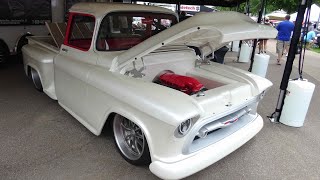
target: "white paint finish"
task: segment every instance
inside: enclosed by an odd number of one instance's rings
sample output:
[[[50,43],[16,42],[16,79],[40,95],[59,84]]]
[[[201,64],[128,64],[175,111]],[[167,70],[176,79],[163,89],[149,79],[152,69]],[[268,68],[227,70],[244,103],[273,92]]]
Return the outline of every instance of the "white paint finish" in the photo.
[[[240,130],[218,142],[207,147],[197,152],[182,160],[178,161],[174,163],[169,163],[158,161],[153,161],[149,167],[152,172],[159,177],[163,179],[181,179],[188,176],[193,174],[205,168],[226,156],[241,146],[253,137],[262,129],[263,125],[263,121],[262,117],[258,115],[258,117],[252,122]]]
[[[62,44],[60,53],[55,57],[54,68],[55,81],[56,93],[59,102],[67,107],[72,111],[78,115],[79,117],[84,118],[86,111],[85,107],[87,95],[86,89],[87,85],[87,81],[89,73],[96,63],[97,59],[95,52],[91,51],[85,51],[79,50]],[[61,50],[66,48],[66,51]]]
[[[149,6],[134,4],[113,3],[88,3],[84,2],[82,3],[78,3],[74,5],[70,8],[70,12],[74,12],[87,13],[92,15],[96,17],[97,18],[101,18],[108,13],[113,12],[126,11],[145,12],[162,13],[175,15],[177,17],[176,13],[170,10],[163,8],[155,6]]]
[[[154,117],[163,121],[169,124],[176,126],[186,119],[191,118],[198,115],[200,107],[196,104],[194,99],[190,96],[175,90],[136,78],[132,78],[127,76],[121,75],[117,73],[111,72],[101,68],[96,68],[89,74],[88,84],[105,93],[109,96],[111,96],[117,99],[117,101],[122,101],[128,105],[134,107],[139,111]],[[114,107],[113,101],[106,101],[103,103],[107,104],[111,103]],[[180,104],[177,108],[176,104]],[[171,97],[175,97],[174,99]]]
[[[53,99],[57,99],[56,96],[55,91],[54,78],[53,69],[54,71],[53,63],[53,59],[57,54],[57,52],[53,51],[49,48],[45,48],[44,46],[40,46],[39,44],[27,44],[22,48],[25,71],[27,74],[27,67],[31,67],[36,70],[39,74],[43,88],[43,90],[47,95]]]
[[[222,18],[221,14],[212,13],[208,16],[198,16],[187,24],[183,22],[174,26],[128,50],[113,52],[100,52],[95,50],[95,37],[102,15],[114,10],[130,11],[134,9],[138,11],[151,11],[154,7],[148,7],[132,5],[114,5],[115,9],[110,8],[102,9],[97,5],[91,9],[92,5],[86,7],[81,3],[72,8],[78,12],[82,9],[84,13],[91,13],[101,17],[96,17],[96,23],[92,46],[87,52],[63,45],[60,51],[52,47],[46,38],[30,38],[31,43],[23,48],[23,53],[25,57],[25,68],[29,65],[40,72],[41,81],[44,85],[44,90],[51,98],[50,93],[56,95],[60,105],[64,108],[95,135],[99,135],[110,113],[117,113],[129,119],[141,127],[145,135],[149,145],[152,162],[150,166],[151,171],[160,177],[169,178],[182,178],[202,169],[222,158],[239,147],[255,135],[262,128],[262,121],[260,116],[254,121],[233,134],[225,137],[220,141],[193,153],[185,154],[183,150],[189,141],[194,138],[196,128],[209,120],[213,121],[247,106],[253,107],[252,112],[256,111],[256,101],[249,105],[250,100],[255,99],[266,89],[272,85],[270,81],[247,72],[216,63],[205,65],[195,66],[197,61],[194,51],[186,47],[185,44],[207,45],[212,40],[219,47],[224,41],[252,37],[273,37],[273,31],[267,33],[265,28],[246,19],[241,17],[248,27],[234,25],[240,29],[236,29],[224,23],[213,26],[207,20],[201,21],[197,18]],[[152,82],[155,76],[163,70],[170,70],[182,75],[198,77],[207,83],[212,84],[211,88],[204,92],[205,96],[188,95],[181,92]],[[179,124],[188,119],[192,119],[194,125],[189,134],[183,137],[177,137],[175,132]],[[135,66],[145,74],[141,79],[125,75],[126,71],[132,70]],[[206,31],[196,32],[197,26]],[[173,174],[172,168],[181,169]],[[214,150],[218,153],[208,154]],[[163,41],[165,46],[159,45]],[[227,13],[224,18],[229,18]],[[250,35],[243,35],[250,32]],[[138,58],[134,61],[137,54]],[[111,71],[116,69],[120,71]],[[120,62],[120,66],[116,65]]]

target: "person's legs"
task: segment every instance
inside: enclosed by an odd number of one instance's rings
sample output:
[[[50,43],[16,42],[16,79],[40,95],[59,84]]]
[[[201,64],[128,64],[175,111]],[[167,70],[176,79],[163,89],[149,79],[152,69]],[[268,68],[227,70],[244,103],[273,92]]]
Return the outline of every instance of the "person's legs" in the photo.
[[[289,51],[289,47],[290,47],[290,41],[286,41],[284,42],[284,46],[286,51],[286,54],[288,54]],[[287,56],[287,55],[286,56]]]
[[[258,44],[259,42],[259,54],[262,52],[263,40],[259,40]]]
[[[311,46],[309,41],[308,43],[307,41],[306,45],[306,49],[308,49],[309,50]]]
[[[277,39],[276,51],[278,55],[277,60],[277,64],[281,65],[280,64],[282,63],[280,63],[282,58],[284,46],[284,41],[278,40]]]
[[[313,47],[314,43],[314,41],[312,40],[308,43],[309,45],[309,49],[311,49]]]
[[[264,51],[266,54],[267,46],[267,41],[269,40],[265,40],[263,41],[264,45]]]

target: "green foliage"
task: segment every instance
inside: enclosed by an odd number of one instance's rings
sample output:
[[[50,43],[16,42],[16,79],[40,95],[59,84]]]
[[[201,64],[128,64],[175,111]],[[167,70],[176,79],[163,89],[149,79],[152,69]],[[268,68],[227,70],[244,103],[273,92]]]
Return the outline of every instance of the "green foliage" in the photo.
[[[320,53],[320,47],[316,48],[311,48],[311,51],[315,52]]]
[[[301,2],[301,0],[266,0],[266,14],[271,12],[277,10],[283,9],[285,11],[289,14],[296,12],[298,9],[298,7]],[[251,0],[249,1],[250,7],[249,5],[250,11],[250,13],[254,15],[258,15],[258,13],[261,7],[262,0]],[[238,12],[242,12],[245,13],[246,11],[246,3],[242,3],[239,7],[239,8]],[[218,7],[219,10],[223,11],[227,10],[231,10],[235,11],[238,10],[234,7],[235,8]],[[313,0],[312,3],[312,4],[316,3],[314,4],[320,5],[320,0]]]

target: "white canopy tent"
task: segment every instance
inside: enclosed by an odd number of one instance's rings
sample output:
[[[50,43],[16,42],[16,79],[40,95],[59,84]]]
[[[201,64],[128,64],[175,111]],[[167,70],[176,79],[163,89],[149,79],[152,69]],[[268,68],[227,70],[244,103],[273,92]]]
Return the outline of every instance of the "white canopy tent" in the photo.
[[[310,22],[318,22],[320,14],[320,7],[315,4],[314,3],[311,7],[310,16]],[[298,12],[291,14],[290,21],[296,21],[297,13]],[[307,10],[304,15],[305,18],[306,16]]]
[[[270,13],[265,15],[267,17],[271,20],[284,20],[285,16],[287,15],[286,11],[280,10],[276,11],[274,11]]]

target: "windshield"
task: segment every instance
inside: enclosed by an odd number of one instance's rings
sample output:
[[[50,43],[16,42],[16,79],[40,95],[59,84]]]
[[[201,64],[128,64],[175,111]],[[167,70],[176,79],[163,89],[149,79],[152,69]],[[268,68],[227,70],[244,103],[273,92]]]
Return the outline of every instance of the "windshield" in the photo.
[[[115,13],[111,13],[105,16],[100,25],[96,45],[97,50],[102,51],[108,51],[125,50],[130,48],[138,44],[151,36],[155,35],[163,30],[168,28],[177,23],[176,16],[168,14],[153,13],[121,12],[117,12]]]

